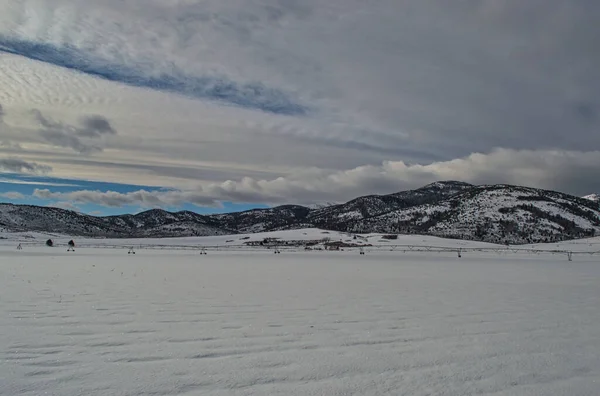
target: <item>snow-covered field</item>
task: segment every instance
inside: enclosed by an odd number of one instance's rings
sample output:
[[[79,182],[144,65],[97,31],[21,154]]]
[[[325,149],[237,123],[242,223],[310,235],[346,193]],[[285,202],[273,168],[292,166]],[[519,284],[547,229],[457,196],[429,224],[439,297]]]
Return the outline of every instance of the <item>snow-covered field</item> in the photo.
[[[306,229],[245,234],[209,236],[201,237],[160,238],[111,239],[97,238],[74,238],[78,245],[108,246],[106,245],[135,246],[145,245],[178,246],[192,245],[203,246],[240,246],[249,241],[258,241],[268,238],[277,238],[283,241],[290,240],[316,240],[328,238],[332,241],[341,241],[368,244],[376,246],[386,246],[395,244],[416,245],[422,245],[476,247],[495,247],[499,245],[487,243],[470,241],[461,241],[430,236],[412,235],[402,235],[396,240],[382,240],[382,234],[363,234],[359,240],[352,239],[355,234],[310,228]],[[13,233],[0,231],[0,245],[16,246],[17,242],[30,243],[41,245],[49,238],[58,243],[65,244],[72,236],[31,232]]]
[[[78,248],[73,254],[60,247],[27,246],[16,251],[17,236],[7,237],[0,246],[0,395],[444,395],[448,396],[483,395],[591,395],[600,395],[600,264],[599,255],[578,255],[571,263],[562,255],[521,253],[497,254],[470,251],[461,258],[451,253],[369,251],[364,256],[355,251],[331,252],[283,252],[277,256],[268,251],[217,251],[201,256],[198,251],[139,249],[134,256],[121,249]],[[599,240],[567,242],[557,247],[591,249]],[[397,243],[431,243],[430,239],[403,236]],[[465,242],[437,240],[453,246],[464,246]],[[313,231],[288,234],[295,238]]]

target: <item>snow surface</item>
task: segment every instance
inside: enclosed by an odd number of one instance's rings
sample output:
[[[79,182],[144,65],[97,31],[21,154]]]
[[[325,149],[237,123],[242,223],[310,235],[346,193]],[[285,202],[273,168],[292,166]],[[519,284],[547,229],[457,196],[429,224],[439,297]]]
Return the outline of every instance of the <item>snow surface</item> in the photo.
[[[10,235],[6,235],[0,248],[0,395],[447,395],[521,395],[598,395],[600,390],[600,255],[576,255],[571,263],[561,254],[468,252],[460,258],[451,253],[371,251],[361,256],[355,251],[331,252],[284,252],[278,255],[263,249],[250,252],[222,251],[201,255],[196,251],[142,249],[129,256],[124,249],[79,248],[72,254],[65,249],[26,245],[20,252]],[[596,252],[600,238],[528,247],[542,250],[563,249]],[[273,233],[283,238],[298,239],[324,235],[319,229]],[[410,235],[412,243],[434,241],[458,248],[465,242]],[[181,238],[188,243],[206,238]],[[173,246],[182,244],[181,239],[171,239]]]
[[[246,242],[261,241],[267,238],[276,238],[282,241],[308,241],[321,240],[327,238],[333,241],[341,241],[378,247],[394,245],[435,246],[483,248],[488,247],[494,248],[501,245],[475,241],[466,241],[429,236],[417,235],[399,235],[398,240],[382,240],[382,234],[358,234],[323,230],[315,228],[308,229],[302,229],[256,233],[212,236],[167,238],[135,238],[131,239],[121,238],[116,239],[104,238],[89,238],[73,237],[65,235],[33,232],[25,232],[13,233],[0,231],[0,245],[11,246],[15,247],[18,242],[41,245],[48,239],[53,239],[55,243],[66,245],[70,239],[75,239],[77,245],[96,246],[120,246],[124,247],[135,246],[226,246],[230,247],[243,246]],[[354,235],[358,235],[359,239],[353,240]]]

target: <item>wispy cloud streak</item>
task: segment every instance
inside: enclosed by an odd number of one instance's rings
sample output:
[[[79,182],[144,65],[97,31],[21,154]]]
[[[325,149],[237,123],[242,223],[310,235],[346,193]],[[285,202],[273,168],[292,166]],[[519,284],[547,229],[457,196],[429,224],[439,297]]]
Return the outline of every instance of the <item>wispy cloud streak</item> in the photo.
[[[46,174],[50,172],[52,168],[48,166],[39,164],[38,163],[25,161],[17,158],[0,158],[0,171],[16,173]]]
[[[137,68],[124,64],[119,64],[107,59],[103,59],[69,45],[59,46],[47,43],[15,39],[0,35],[0,52],[5,52],[48,63],[112,81],[134,86],[176,93],[200,99],[206,99],[266,112],[284,115],[299,116],[307,114],[309,108],[281,90],[275,88],[271,88],[260,82],[240,83],[223,76],[201,76],[189,75],[173,65],[171,72],[151,73],[141,68]]]

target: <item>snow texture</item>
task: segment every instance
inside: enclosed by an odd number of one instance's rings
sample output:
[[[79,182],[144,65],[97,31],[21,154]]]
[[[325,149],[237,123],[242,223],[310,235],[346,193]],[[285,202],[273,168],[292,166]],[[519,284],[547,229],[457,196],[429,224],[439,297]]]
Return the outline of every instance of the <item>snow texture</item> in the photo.
[[[392,252],[374,247],[361,256],[356,251],[330,252],[283,251],[279,256],[260,248],[252,252],[221,251],[199,256],[197,251],[175,250],[176,245],[226,243],[226,237],[193,238],[158,240],[174,249],[156,250],[141,249],[129,256],[124,249],[79,248],[73,254],[61,249],[27,245],[16,251],[16,243],[23,235],[5,234],[0,246],[0,395],[301,395],[469,395],[520,396],[597,395],[600,387],[600,268],[597,255],[576,255],[571,263],[561,254],[467,252],[460,259],[454,253]],[[535,245],[530,248],[596,252],[600,238],[548,245]],[[394,243],[438,243],[453,247],[493,245],[428,237],[402,237]],[[270,234],[281,239],[313,238],[323,235],[321,230],[299,230]],[[30,234],[31,240],[42,242],[45,235]],[[128,241],[95,240],[109,244]]]

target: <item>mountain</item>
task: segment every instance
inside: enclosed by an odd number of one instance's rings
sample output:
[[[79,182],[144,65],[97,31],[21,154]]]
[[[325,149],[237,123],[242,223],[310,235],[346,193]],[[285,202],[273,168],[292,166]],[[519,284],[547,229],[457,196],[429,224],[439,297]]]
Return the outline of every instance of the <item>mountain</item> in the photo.
[[[315,208],[294,205],[207,216],[188,211],[174,213],[156,209],[133,215],[96,217],[56,208],[21,205],[0,204],[0,230],[49,232],[78,236],[107,237],[168,237],[217,235],[271,231],[314,227],[331,230],[359,233],[396,233],[419,234],[511,244],[546,242],[600,235],[600,205],[592,200],[552,191],[509,185],[487,185],[479,186],[453,181],[433,183],[417,189],[385,195],[373,195],[356,198],[347,203]]]
[[[322,203],[317,203],[305,206],[308,208],[312,210],[325,208],[327,207],[336,205],[338,203],[332,202],[320,202]]]
[[[418,233],[443,237],[516,244],[553,241],[586,237],[600,235],[600,208],[591,201],[559,192],[524,187],[505,185],[475,186],[448,198],[434,203],[424,204],[389,212],[347,225],[347,231],[358,232]]]
[[[307,217],[307,222],[320,228],[344,231],[351,225],[359,221],[396,210],[400,210],[424,204],[439,202],[474,186],[466,183],[451,181],[433,183],[418,189],[386,195],[373,195],[360,197],[343,204],[323,208],[312,211]]]
[[[112,237],[117,237],[123,235],[121,229],[112,227],[100,218],[71,211],[52,207],[44,207],[24,205],[0,204],[0,228],[4,228],[12,231],[37,231],[61,234],[82,235],[94,235]]]
[[[592,194],[582,197],[585,199],[590,200],[596,202],[600,202],[600,194]]]
[[[279,230],[291,228],[298,228],[305,220],[311,211],[309,208],[296,205],[285,205],[267,209],[257,209],[234,213],[213,215],[210,217],[217,221],[224,227],[242,233],[250,233]],[[306,223],[307,227],[313,226]]]
[[[123,230],[123,232],[135,237],[166,237],[189,236],[198,236],[221,235],[235,233],[235,231],[227,228],[222,228],[222,224],[210,217],[202,215],[189,211],[182,211],[174,213],[159,209],[154,209],[134,215],[126,215],[103,217],[102,220],[113,227]]]
[[[418,189],[386,195],[374,195],[357,198],[344,204],[334,205],[325,207],[311,208],[295,205],[287,205],[266,209],[257,209],[241,212],[210,216],[219,221],[226,229],[233,229],[241,233],[248,233],[300,228],[316,227],[326,229],[345,231],[348,224],[355,220],[368,218],[402,208],[407,208],[419,204],[439,201],[474,186],[460,182],[448,181],[434,183]]]
[[[124,237],[165,237],[221,235],[235,233],[235,231],[220,228],[213,218],[187,211],[172,213],[157,209],[144,212],[134,215],[128,215],[101,217],[96,217],[58,208],[23,205],[0,204],[0,227],[13,231],[35,231],[78,236],[107,237],[119,238]]]

